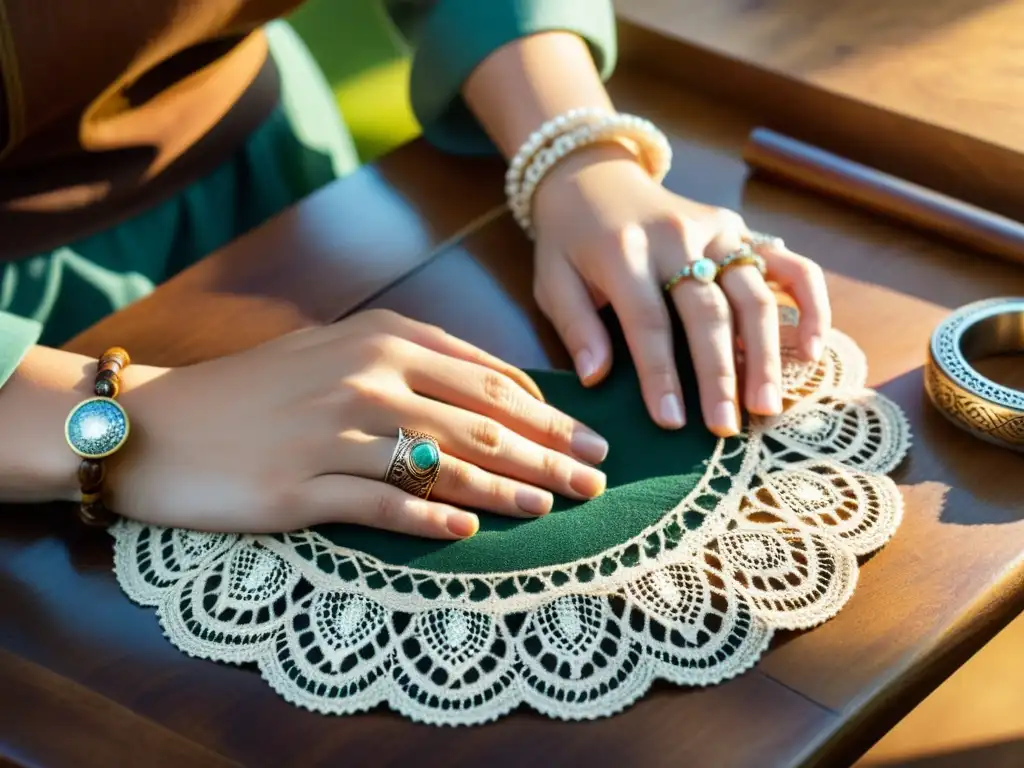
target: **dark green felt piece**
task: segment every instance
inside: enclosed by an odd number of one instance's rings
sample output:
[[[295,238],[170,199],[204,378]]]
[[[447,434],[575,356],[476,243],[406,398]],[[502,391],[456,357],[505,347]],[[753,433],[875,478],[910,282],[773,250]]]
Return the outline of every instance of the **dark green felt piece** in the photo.
[[[602,468],[608,475],[608,490],[601,498],[581,503],[558,497],[552,514],[538,519],[524,520],[480,513],[481,530],[472,538],[456,542],[437,542],[348,525],[326,525],[316,529],[337,544],[364,551],[389,563],[443,572],[460,573],[499,572],[554,565],[594,555],[624,542],[656,522],[690,492],[705,471],[705,462],[711,455],[717,440],[701,423],[695,382],[681,330],[676,327],[677,354],[690,422],[682,431],[661,430],[648,416],[642,400],[637,376],[617,325],[607,314],[605,318],[614,342],[616,364],[606,381],[594,389],[585,389],[571,372],[531,372],[549,402],[600,432],[610,442],[610,453]],[[690,529],[700,524],[700,515],[692,515],[685,521]]]

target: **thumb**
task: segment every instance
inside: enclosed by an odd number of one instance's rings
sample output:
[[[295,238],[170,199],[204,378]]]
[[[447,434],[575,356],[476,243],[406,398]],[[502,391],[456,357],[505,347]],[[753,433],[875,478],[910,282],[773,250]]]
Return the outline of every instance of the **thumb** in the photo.
[[[596,311],[590,292],[572,265],[560,253],[538,254],[534,294],[538,305],[552,323],[572,357],[577,374],[584,386],[591,386],[599,382],[607,375],[611,365],[611,347],[608,334]]]

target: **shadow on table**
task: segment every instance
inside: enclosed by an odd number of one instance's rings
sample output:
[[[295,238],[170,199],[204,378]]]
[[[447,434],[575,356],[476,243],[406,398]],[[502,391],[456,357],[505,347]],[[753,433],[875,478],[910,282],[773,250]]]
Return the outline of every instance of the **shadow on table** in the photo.
[[[1016,768],[1024,764],[1024,738],[1007,741],[981,745],[935,754],[892,760],[868,760],[857,764],[857,768],[964,768],[976,766],[984,768]]]
[[[986,525],[1019,522],[1024,516],[1019,487],[1011,483],[992,481],[1020,471],[1019,457],[1012,452],[974,438],[948,422],[929,401],[924,391],[922,369],[915,369],[880,386],[879,391],[897,402],[905,411],[911,423],[913,444],[908,457],[892,475],[899,485],[941,484],[946,490],[940,518],[941,522],[962,525]]]

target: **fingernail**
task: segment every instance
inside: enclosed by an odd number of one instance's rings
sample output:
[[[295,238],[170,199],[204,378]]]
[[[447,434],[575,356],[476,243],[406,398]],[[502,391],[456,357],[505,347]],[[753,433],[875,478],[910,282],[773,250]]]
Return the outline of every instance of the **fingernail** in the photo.
[[[781,394],[778,387],[772,383],[766,383],[761,386],[757,393],[751,408],[758,413],[766,415],[774,415],[780,413],[782,408]]]
[[[479,529],[479,521],[476,515],[460,512],[449,514],[446,522],[449,532],[461,538],[467,538],[476,534]]]
[[[672,392],[663,396],[660,406],[660,413],[662,420],[664,426],[671,428],[681,428],[684,424],[684,419],[680,400],[678,396]]]
[[[571,442],[571,449],[575,456],[582,460],[592,464],[599,464],[605,460],[609,450],[609,445],[606,440],[590,430],[583,428],[577,428],[573,435]]]
[[[517,490],[515,496],[515,501],[519,509],[529,514],[537,516],[541,516],[550,512],[552,508],[554,499],[551,493],[538,488],[528,487],[522,487]]]
[[[722,401],[713,409],[712,416],[712,423],[708,425],[710,429],[731,434],[738,434],[739,428],[735,404],[731,401]]]
[[[821,337],[815,335],[810,338],[808,344],[809,351],[812,361],[819,361],[822,357],[824,353],[824,346]]]
[[[591,352],[586,349],[582,349],[576,356],[575,363],[578,375],[583,383],[587,383],[597,374],[597,365]]]
[[[581,466],[574,470],[570,479],[570,486],[576,493],[586,498],[594,498],[602,494],[606,488],[607,480],[605,473],[595,469]]]

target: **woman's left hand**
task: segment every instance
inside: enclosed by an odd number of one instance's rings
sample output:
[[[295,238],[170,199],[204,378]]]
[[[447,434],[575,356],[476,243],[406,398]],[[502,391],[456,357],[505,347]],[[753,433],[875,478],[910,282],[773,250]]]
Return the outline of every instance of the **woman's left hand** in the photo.
[[[584,384],[600,382],[611,366],[611,343],[596,310],[609,302],[618,316],[637,368],[647,408],[656,422],[667,428],[680,428],[686,421],[662,286],[684,266],[705,257],[717,262],[741,246],[750,233],[739,214],[676,196],[651,178],[625,149],[611,145],[588,147],[566,158],[541,183],[532,206],[536,243],[535,297],[568,347]],[[754,266],[734,266],[709,285],[683,279],[670,293],[685,329],[697,377],[704,422],[720,437],[735,434],[740,429],[739,405],[764,416],[781,412],[781,372],[778,310],[772,289]],[[830,309],[823,273],[815,263],[777,244],[758,247],[767,265],[767,278],[793,297],[800,311],[800,350],[809,360],[821,357],[824,337],[830,325]],[[734,345],[738,334],[744,353],[745,380],[739,388]]]

